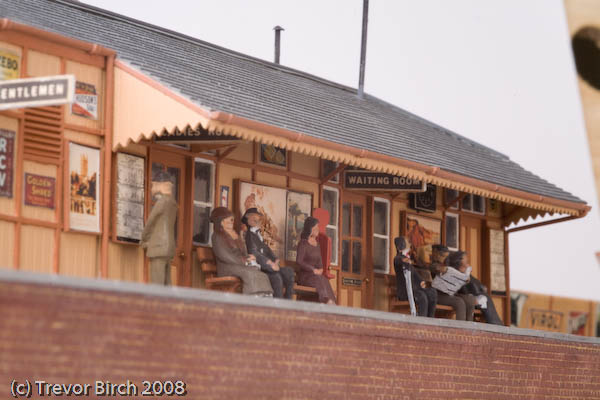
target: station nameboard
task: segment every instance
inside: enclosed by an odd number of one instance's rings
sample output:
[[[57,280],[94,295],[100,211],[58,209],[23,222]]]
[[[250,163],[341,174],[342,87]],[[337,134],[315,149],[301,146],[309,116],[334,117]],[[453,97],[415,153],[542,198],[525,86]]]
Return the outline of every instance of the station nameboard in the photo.
[[[0,82],[0,110],[30,107],[36,107],[65,104],[73,102],[75,87],[75,79],[74,75],[59,75],[55,76],[8,80]]]
[[[188,126],[182,130],[176,128],[171,132],[165,131],[159,136],[155,138],[155,142],[172,143],[183,143],[214,142],[218,143],[237,142],[241,140],[234,136],[225,134],[218,131],[211,132],[199,126],[195,129]]]
[[[420,180],[383,173],[359,170],[348,170],[344,172],[344,189],[351,189],[373,190],[390,191],[424,192],[426,189],[426,183]]]

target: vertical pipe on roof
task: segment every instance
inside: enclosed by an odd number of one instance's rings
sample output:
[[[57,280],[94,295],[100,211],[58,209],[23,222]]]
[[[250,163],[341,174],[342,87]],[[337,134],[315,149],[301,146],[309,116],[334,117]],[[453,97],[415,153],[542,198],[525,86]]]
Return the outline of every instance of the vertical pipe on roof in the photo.
[[[279,64],[280,62],[280,42],[281,32],[285,29],[278,25],[273,28],[275,31],[275,48],[274,59],[274,63]]]
[[[364,93],[364,78],[365,74],[366,54],[367,38],[368,16],[369,0],[363,0],[363,9],[362,32],[361,44],[360,67],[359,75],[358,96],[360,98],[362,98]]]

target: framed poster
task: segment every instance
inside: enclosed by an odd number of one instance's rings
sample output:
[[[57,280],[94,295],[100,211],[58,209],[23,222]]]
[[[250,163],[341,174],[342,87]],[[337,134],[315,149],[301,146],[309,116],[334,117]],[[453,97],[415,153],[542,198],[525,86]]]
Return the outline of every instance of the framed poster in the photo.
[[[459,251],[459,215],[457,214],[447,212],[445,215],[445,235],[446,245],[450,251]]]
[[[0,129],[0,197],[4,197],[13,198],[13,179],[14,161],[15,155],[14,146],[16,135],[15,131]]]
[[[273,145],[261,144],[258,147],[259,155],[258,159],[260,163],[267,164],[271,166],[275,166],[283,168],[287,168],[287,150]]]
[[[489,229],[489,239],[490,275],[491,279],[490,286],[492,293],[497,294],[505,294],[506,292],[505,244],[505,233],[503,230],[495,229]]]
[[[411,248],[415,251],[420,247],[426,245],[441,244],[441,227],[442,223],[441,220],[436,219],[419,215],[407,214],[405,220],[405,226],[404,230],[405,234],[411,243]]]
[[[258,184],[241,181],[238,181],[238,188],[237,192],[239,196],[237,205],[240,218],[248,208],[256,207],[263,215],[262,226],[260,232],[265,242],[281,260],[285,259],[286,204],[287,200],[287,190]]]
[[[588,318],[588,313],[581,311],[570,311],[569,314],[568,325],[568,329],[567,333],[576,335],[585,336],[586,334],[585,330],[587,324]]]
[[[24,204],[26,205],[35,206],[44,208],[55,209],[55,201],[56,179],[53,177],[44,176],[33,174],[25,173]]]
[[[286,223],[286,260],[296,261],[296,252],[297,246],[300,240],[300,235],[304,226],[304,221],[311,215],[312,207],[312,194],[293,191],[287,191],[287,208]]]
[[[115,157],[115,175],[116,173],[114,218],[113,223],[115,240],[124,242],[135,243],[139,243],[142,233],[144,225],[145,161],[143,157],[122,153],[117,153]]]
[[[92,84],[76,81],[75,90],[75,95],[74,100],[71,106],[71,114],[94,120],[98,120],[98,95],[96,91],[96,87]]]
[[[69,208],[65,207],[65,226],[66,230],[75,230],[97,234],[101,232],[100,219],[100,213],[101,209],[99,201],[100,197],[101,181],[100,168],[101,152],[99,148],[79,144],[72,142],[68,142],[65,150],[68,166],[65,170],[68,177],[65,185],[66,197]]]
[[[220,188],[220,203],[219,205],[223,207],[228,207],[229,201],[229,186],[222,185]]]

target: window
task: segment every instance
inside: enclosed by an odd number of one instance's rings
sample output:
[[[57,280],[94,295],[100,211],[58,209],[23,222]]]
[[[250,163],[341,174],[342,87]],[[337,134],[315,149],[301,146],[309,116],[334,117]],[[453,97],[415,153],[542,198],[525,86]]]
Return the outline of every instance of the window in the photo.
[[[382,273],[389,273],[389,259],[390,237],[390,201],[382,198],[374,198],[373,217],[373,259],[374,271]]]
[[[461,206],[463,210],[479,214],[485,214],[485,198],[481,196],[472,194],[468,194],[463,198]]]
[[[338,266],[338,232],[339,210],[339,193],[338,189],[324,186],[323,189],[323,208],[329,212],[330,218],[326,228],[326,234],[331,240],[332,246],[331,265]]]
[[[453,201],[454,201],[459,197],[459,193],[457,190],[449,189],[445,189],[445,203],[448,204]],[[448,208],[456,210],[458,209],[458,202],[456,202],[451,206]]]
[[[210,245],[211,226],[209,217],[214,205],[214,195],[213,191],[214,183],[214,164],[210,161],[200,158],[196,158],[194,166],[194,189],[193,222],[193,245]]]
[[[333,172],[338,168],[339,164],[339,163],[333,161],[327,160],[323,160],[322,163],[322,178],[324,178]],[[339,183],[339,173],[337,173],[328,181],[334,183]]]

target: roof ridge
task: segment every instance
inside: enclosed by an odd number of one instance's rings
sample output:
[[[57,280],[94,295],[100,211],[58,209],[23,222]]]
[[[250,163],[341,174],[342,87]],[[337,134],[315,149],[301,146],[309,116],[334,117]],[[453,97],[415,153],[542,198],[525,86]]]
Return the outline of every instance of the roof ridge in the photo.
[[[133,24],[146,29],[180,40],[207,48],[236,57],[261,64],[267,67],[323,83],[333,87],[353,93],[357,94],[357,89],[296,69],[283,65],[275,63],[252,56],[211,43],[198,38],[140,20],[131,17],[75,0],[48,0],[95,14]]]

